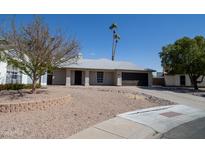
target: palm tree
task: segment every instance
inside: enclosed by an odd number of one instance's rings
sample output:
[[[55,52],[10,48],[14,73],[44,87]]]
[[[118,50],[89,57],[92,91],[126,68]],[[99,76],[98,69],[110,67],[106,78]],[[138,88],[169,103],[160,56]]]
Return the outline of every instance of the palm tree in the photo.
[[[116,48],[117,44],[120,39],[119,33],[118,35],[117,32],[116,33],[118,27],[117,24],[113,23],[112,24],[109,28],[111,31],[112,29],[113,35],[112,50],[112,61],[114,61],[115,57]]]
[[[114,30],[118,28],[117,24],[116,23],[112,23],[112,24],[109,28],[110,30]]]

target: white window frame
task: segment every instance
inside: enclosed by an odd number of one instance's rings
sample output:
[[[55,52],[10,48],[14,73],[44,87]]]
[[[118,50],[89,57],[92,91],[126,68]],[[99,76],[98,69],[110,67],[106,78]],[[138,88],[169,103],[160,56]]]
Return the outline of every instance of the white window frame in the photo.
[[[6,83],[22,83],[22,75],[21,71],[18,71],[20,70],[16,68],[9,65],[10,66],[7,66],[6,81]]]

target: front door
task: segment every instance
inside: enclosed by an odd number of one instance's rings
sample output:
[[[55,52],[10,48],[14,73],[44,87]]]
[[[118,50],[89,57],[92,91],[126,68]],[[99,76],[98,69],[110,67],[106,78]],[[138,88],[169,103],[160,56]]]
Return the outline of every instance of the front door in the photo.
[[[181,86],[185,86],[186,82],[186,79],[184,75],[180,76],[180,84]]]
[[[47,85],[52,85],[52,81],[53,75],[49,74],[47,76]]]
[[[82,71],[75,71],[75,85],[81,85],[82,83]]]

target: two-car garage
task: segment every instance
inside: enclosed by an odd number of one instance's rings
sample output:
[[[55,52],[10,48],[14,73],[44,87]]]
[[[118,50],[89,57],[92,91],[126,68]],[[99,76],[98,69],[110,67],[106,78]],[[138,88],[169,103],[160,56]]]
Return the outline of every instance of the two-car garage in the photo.
[[[136,86],[148,86],[148,81],[149,83],[148,78],[148,73],[144,73],[128,72],[122,72],[122,85],[133,86],[131,85]]]

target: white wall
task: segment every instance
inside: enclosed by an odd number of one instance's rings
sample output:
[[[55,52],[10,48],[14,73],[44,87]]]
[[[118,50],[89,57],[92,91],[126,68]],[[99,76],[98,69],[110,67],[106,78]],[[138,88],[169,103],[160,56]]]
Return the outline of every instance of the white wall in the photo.
[[[22,84],[27,84],[28,82],[28,78],[27,80],[28,76],[24,74],[22,74]]]
[[[46,86],[47,84],[47,72],[42,76],[41,77],[41,84],[42,86]]]
[[[164,79],[165,77],[165,85],[168,86],[177,86],[177,82],[179,81],[176,81],[176,76],[174,75],[165,75]]]
[[[180,83],[180,76],[182,75],[178,74],[176,75],[165,75],[165,85],[168,86],[181,86]],[[185,82],[186,85],[184,86],[192,86],[191,83],[190,79],[188,75],[185,75],[186,83]],[[203,81],[203,82],[198,84],[198,86],[205,86],[205,77]],[[197,80],[199,80],[203,77],[201,77]]]
[[[32,84],[32,81],[30,77],[24,74],[22,74],[22,84]],[[46,86],[47,84],[47,73],[45,73],[45,74],[41,76],[41,84],[42,86]],[[38,82],[38,81],[37,80],[37,82]]]
[[[0,63],[0,84],[5,84],[6,82],[7,67],[7,63],[1,62]],[[32,81],[29,76],[26,76],[28,75],[22,73],[22,84],[31,84],[32,82]],[[47,73],[45,73],[41,78],[41,85],[45,85],[43,86],[47,85]]]
[[[185,75],[186,77],[185,76],[186,80],[186,86],[191,86],[191,81],[188,75]],[[205,76],[202,83],[198,83],[198,86],[205,86]],[[201,81],[202,77],[203,76],[199,77],[198,81]],[[180,77],[180,76],[181,75],[177,75],[178,81]],[[179,84],[180,86],[180,83]]]
[[[114,75],[114,85],[119,86],[123,85],[122,84],[122,72],[120,71],[116,71]]]
[[[7,64],[3,62],[0,62],[0,84],[5,84],[6,82],[6,78],[7,68]]]

